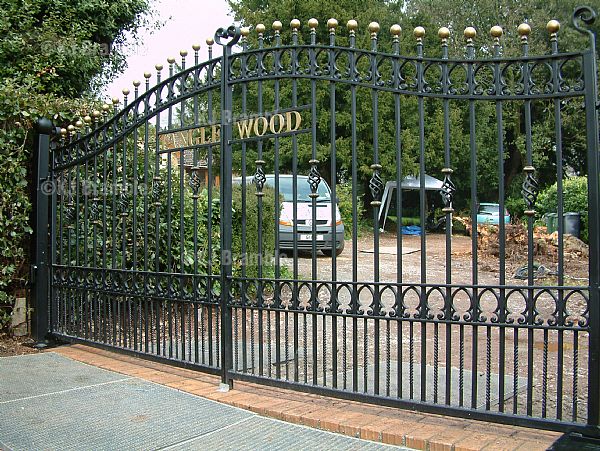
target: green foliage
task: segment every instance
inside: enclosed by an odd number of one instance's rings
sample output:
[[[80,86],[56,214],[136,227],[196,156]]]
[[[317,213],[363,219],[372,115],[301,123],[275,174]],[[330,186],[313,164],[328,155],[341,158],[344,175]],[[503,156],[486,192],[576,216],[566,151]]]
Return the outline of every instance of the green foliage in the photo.
[[[107,80],[124,65],[123,50],[125,31],[133,33],[144,23],[149,4],[148,0],[119,0],[108,2],[93,0],[74,2],[35,0],[25,2],[2,0],[0,4],[0,79],[0,177],[0,330],[8,324],[16,292],[24,287],[28,277],[29,240],[32,232],[29,218],[31,208],[30,189],[34,125],[38,118],[45,117],[52,119],[55,125],[62,126],[79,119],[97,106],[87,93]]]
[[[580,236],[583,241],[588,242],[588,181],[587,177],[581,176],[579,177],[572,177],[568,178],[563,181],[563,212],[575,212],[581,214],[581,227]],[[557,184],[555,183],[544,190],[540,193],[536,205],[537,216],[540,218],[546,213],[557,213],[558,197]]]
[[[349,183],[338,184],[336,188],[336,195],[338,199],[338,205],[344,226],[345,236],[346,239],[351,239],[353,230],[353,205],[356,201],[357,217],[357,223],[358,229],[360,232],[360,224],[361,218],[363,218],[365,213],[362,201],[364,194],[362,193],[358,193],[355,201],[352,192],[352,185]]]
[[[522,197],[508,197],[505,202],[505,207],[508,211],[511,217],[511,221],[515,222],[514,221],[522,219],[524,216],[524,212],[526,208],[525,202]]]

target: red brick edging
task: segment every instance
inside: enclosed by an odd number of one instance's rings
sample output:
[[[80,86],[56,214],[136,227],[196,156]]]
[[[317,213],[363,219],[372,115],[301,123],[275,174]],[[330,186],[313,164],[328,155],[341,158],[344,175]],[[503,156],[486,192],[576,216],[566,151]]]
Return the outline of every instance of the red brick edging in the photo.
[[[431,451],[512,450],[524,450],[528,451],[545,450],[560,437],[561,433],[421,413],[319,396],[243,382],[236,382],[234,389],[226,393],[218,392],[219,378],[192,370],[184,369],[78,344],[56,348],[52,351],[81,362],[167,386],[189,393],[255,412],[259,414],[289,422],[374,441]]]

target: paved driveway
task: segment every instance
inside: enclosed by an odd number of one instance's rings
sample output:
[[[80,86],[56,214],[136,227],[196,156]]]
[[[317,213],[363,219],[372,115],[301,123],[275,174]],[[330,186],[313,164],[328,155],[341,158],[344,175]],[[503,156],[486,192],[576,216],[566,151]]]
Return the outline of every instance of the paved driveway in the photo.
[[[157,449],[306,450],[386,450],[394,447],[286,423],[262,417],[252,413],[149,382],[87,365],[53,353],[0,358],[0,450],[24,450]]]

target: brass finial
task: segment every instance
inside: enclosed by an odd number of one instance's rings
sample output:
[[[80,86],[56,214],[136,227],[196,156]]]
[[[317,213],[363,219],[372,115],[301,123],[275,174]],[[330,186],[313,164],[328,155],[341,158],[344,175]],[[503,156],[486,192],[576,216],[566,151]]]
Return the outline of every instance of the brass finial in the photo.
[[[273,22],[272,27],[275,32],[280,32],[283,26],[281,22],[282,21],[277,20]]]
[[[119,98],[115,97],[113,97],[112,100],[113,105],[116,105],[120,103],[120,102]]]
[[[442,41],[444,43],[447,41],[450,35],[450,30],[446,27],[440,27],[438,31],[438,36]]]
[[[470,42],[476,37],[476,29],[473,27],[470,26],[465,28],[463,33],[466,40]]]
[[[264,33],[266,30],[266,28],[264,24],[260,23],[256,25],[256,32],[260,35],[264,34]]]
[[[141,81],[137,80],[135,80],[133,81],[133,85],[136,89],[137,88],[141,85]]]
[[[310,18],[308,22],[309,28],[313,30],[317,28],[319,23],[318,24],[318,20],[315,18]]]
[[[143,78],[149,79],[151,77],[151,73],[149,72],[144,72],[143,76],[145,77]]]
[[[98,118],[101,114],[100,111],[96,110],[95,109],[92,113],[92,115],[94,118]]]
[[[130,90],[128,88],[124,88],[122,91],[122,92],[124,96],[128,96],[130,94]]]
[[[174,64],[175,62],[175,58],[171,56],[167,58],[167,62],[170,64]]]
[[[297,31],[300,28],[301,24],[300,20],[296,19],[292,19],[290,23],[290,25],[293,31]]]
[[[157,71],[161,71],[163,69],[163,65],[161,64],[157,64],[156,63],[155,68]]]
[[[84,118],[84,122],[87,124],[91,123],[92,120],[91,116],[87,115]]]
[[[197,43],[192,45],[192,49],[196,52],[199,51],[201,47],[199,43],[198,45]]]
[[[372,22],[368,24],[368,29],[371,34],[372,37],[376,37],[376,35],[380,30],[380,25],[376,22]]]
[[[184,49],[183,49],[179,51],[180,55],[180,56],[184,58],[188,55],[188,51]]]
[[[207,41],[205,41],[208,46],[210,46],[214,45],[214,39],[211,37],[210,37],[205,40]]]
[[[390,27],[390,32],[393,37],[399,37],[400,34],[402,30],[400,25],[399,24],[395,24]]]
[[[552,35],[557,33],[560,29],[560,22],[556,20],[552,19],[547,23],[546,28],[548,32]]]
[[[415,37],[419,40],[421,40],[425,35],[425,29],[421,26],[417,26],[416,28],[415,26],[413,33]]]
[[[249,27],[242,27],[240,30],[242,37],[247,38],[249,36],[250,32],[250,31]]]
[[[490,35],[494,38],[500,38],[503,34],[503,30],[501,26],[495,25],[490,30]]]
[[[521,42],[526,42],[530,33],[531,33],[531,28],[529,24],[525,23],[521,23],[518,27],[517,31],[521,38]]]
[[[77,120],[75,124],[76,129],[77,128],[81,128],[83,126],[83,122],[81,120]]]
[[[349,19],[347,23],[347,27],[350,32],[355,32],[358,28],[358,23],[356,20],[352,19]]]
[[[67,131],[70,133],[74,133],[75,129],[75,126],[71,124],[69,126],[68,124]]]
[[[104,113],[107,113],[110,109],[110,105],[108,104],[103,104],[102,109]]]
[[[60,129],[60,133],[64,138],[67,134],[67,129],[63,128]]]
[[[329,18],[327,22],[327,26],[330,32],[335,32],[335,30],[338,26],[338,22],[337,19],[333,18]]]

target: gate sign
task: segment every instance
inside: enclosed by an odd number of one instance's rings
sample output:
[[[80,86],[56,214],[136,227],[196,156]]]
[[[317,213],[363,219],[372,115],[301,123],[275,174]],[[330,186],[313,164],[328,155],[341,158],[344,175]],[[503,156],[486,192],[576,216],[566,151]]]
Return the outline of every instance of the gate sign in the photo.
[[[302,117],[299,111],[294,110],[281,113],[272,113],[254,117],[240,118],[233,123],[235,132],[238,140],[243,140],[256,137],[262,137],[272,135],[277,135],[299,131],[302,123]],[[203,125],[192,129],[174,131],[170,130],[160,135],[160,141],[161,147],[171,148],[210,144],[215,144],[220,142],[221,134],[221,123]]]

